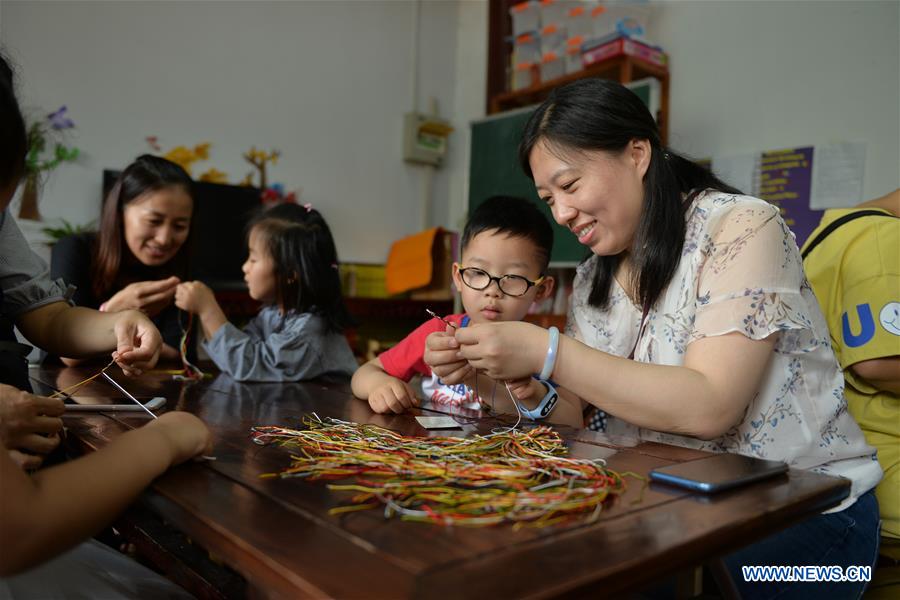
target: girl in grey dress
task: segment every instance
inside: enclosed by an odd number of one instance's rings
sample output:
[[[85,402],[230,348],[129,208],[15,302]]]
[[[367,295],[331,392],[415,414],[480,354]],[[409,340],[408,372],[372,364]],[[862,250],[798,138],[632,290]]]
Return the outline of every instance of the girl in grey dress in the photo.
[[[343,332],[352,321],[343,301],[337,267],[337,254],[330,230],[319,212],[309,205],[281,204],[267,210],[251,223],[248,237],[249,257],[242,267],[251,297],[264,303],[260,312],[242,331],[229,322],[207,286],[197,280],[178,285],[175,298],[177,307],[198,315],[205,338],[204,347],[219,369],[240,381],[296,381],[328,374],[350,377],[358,366]]]

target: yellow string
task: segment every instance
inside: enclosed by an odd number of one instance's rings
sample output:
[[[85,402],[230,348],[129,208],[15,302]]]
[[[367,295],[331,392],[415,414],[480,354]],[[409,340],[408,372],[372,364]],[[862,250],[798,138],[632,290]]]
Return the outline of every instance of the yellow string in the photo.
[[[181,323],[181,311],[179,311],[178,321],[182,331],[179,347],[183,368],[179,374],[190,379],[202,379],[205,375],[199,368],[191,363],[187,358],[188,346],[188,340],[190,332],[192,328],[193,317],[193,313],[188,312],[188,323],[186,329]]]
[[[62,390],[57,391],[49,397],[52,398],[58,398],[67,395],[71,395],[70,392],[72,392],[100,376],[112,366],[116,362],[113,359],[112,361],[95,374],[84,380]]]

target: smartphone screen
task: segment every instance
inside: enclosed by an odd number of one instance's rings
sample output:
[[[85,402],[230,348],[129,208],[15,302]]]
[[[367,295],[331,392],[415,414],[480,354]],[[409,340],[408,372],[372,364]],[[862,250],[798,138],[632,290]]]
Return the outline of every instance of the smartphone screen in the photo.
[[[126,398],[114,398],[102,396],[69,396],[64,399],[65,405],[104,405],[127,404],[132,402]],[[137,397],[144,405],[153,400],[153,397]]]
[[[67,410],[80,411],[101,411],[106,410],[111,411],[115,410],[120,411],[144,411],[141,407],[126,398],[94,397],[80,396],[70,397],[65,398],[64,402]],[[151,410],[159,409],[165,406],[166,402],[165,398],[161,397],[138,397],[138,400],[146,407]]]
[[[725,453],[651,470],[649,476],[652,481],[683,487],[691,490],[710,493],[724,490],[784,473],[789,469],[784,462],[767,460],[735,454]]]

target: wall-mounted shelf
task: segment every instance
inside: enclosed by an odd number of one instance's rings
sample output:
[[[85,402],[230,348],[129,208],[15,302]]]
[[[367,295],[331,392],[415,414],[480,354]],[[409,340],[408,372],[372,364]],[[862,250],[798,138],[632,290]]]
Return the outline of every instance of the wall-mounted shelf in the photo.
[[[624,84],[648,77],[656,77],[661,83],[660,109],[657,118],[663,143],[667,143],[668,135],[669,73],[667,68],[633,56],[623,55],[590,65],[579,71],[517,91],[509,91],[509,74],[510,58],[513,50],[510,41],[512,30],[509,9],[522,0],[491,0],[489,7],[487,106],[488,113],[492,114],[535,104],[544,100],[555,87],[586,77],[601,77],[617,81]]]
[[[667,69],[632,56],[619,56],[591,65],[576,73],[569,74],[525,89],[510,92],[506,90],[489,98],[490,113],[501,112],[535,104],[544,100],[554,88],[586,77],[599,77],[627,83],[648,77],[654,77],[660,81],[661,92],[660,109],[656,116],[663,142],[667,141],[668,123],[669,75]]]

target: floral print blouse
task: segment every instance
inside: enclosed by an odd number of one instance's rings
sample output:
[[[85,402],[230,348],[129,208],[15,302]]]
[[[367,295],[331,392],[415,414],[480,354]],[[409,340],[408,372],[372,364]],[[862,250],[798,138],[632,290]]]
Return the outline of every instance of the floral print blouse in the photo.
[[[760,199],[708,190],[697,194],[686,213],[687,226],[681,261],[670,283],[648,314],[643,334],[637,339],[642,313],[614,280],[608,306],[602,310],[590,306],[587,302],[597,259],[596,255],[578,266],[566,333],[592,347],[619,356],[628,356],[638,339],[634,360],[662,365],[683,366],[686,347],[697,339],[737,332],[757,341],[779,331],[774,354],[757,393],[740,421],[718,439],[706,440],[639,428],[609,414],[605,419],[608,433],[714,452],[728,452],[788,462],[792,468],[807,469],[852,480],[851,496],[834,510],[842,510],[878,483],[882,475],[873,447],[868,446],[858,425],[849,414],[843,392],[843,376],[831,348],[826,322],[803,272],[801,258],[793,234],[788,230],[776,207]]]

